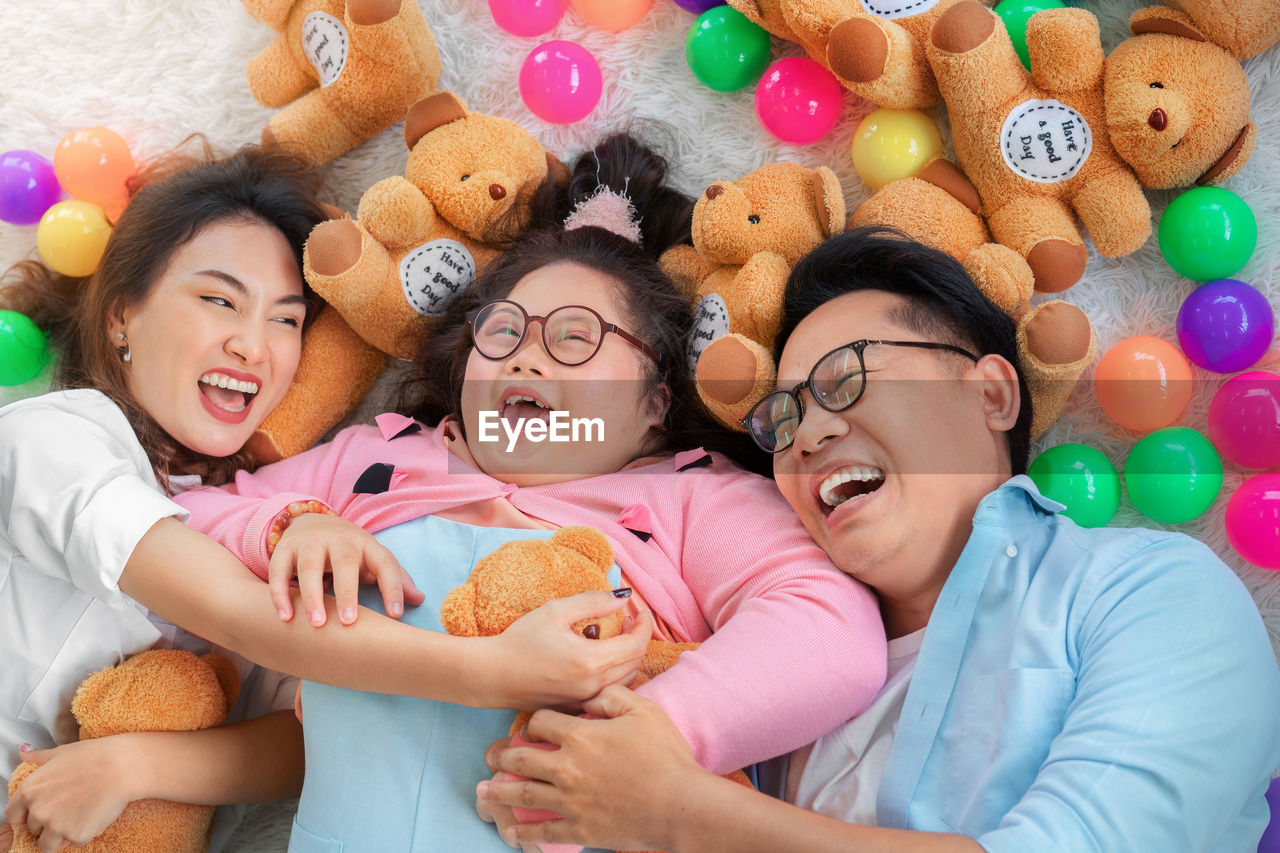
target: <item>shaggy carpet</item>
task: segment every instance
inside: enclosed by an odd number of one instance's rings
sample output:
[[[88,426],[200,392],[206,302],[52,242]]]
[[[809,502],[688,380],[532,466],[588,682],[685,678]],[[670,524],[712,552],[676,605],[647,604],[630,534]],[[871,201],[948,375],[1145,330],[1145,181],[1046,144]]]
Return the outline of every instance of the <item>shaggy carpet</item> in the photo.
[[[256,138],[271,113],[250,97],[243,67],[275,35],[231,0],[5,0],[2,15],[7,33],[0,43],[0,151],[24,148],[51,155],[59,139],[70,130],[102,124],[124,135],[139,159],[165,151],[196,131],[226,150]],[[656,0],[653,10],[634,27],[617,34],[589,29],[573,11],[547,37],[577,40],[599,59],[606,84],[596,111],[578,124],[554,127],[535,118],[521,103],[516,80],[524,56],[540,40],[515,38],[496,28],[483,0],[419,0],[438,43],[445,70],[440,84],[461,94],[472,108],[517,120],[551,150],[569,159],[608,130],[635,129],[671,159],[675,184],[694,196],[716,179],[734,178],[775,159],[829,165],[840,176],[851,209],[870,194],[854,172],[849,154],[850,138],[870,105],[847,95],[841,120],[829,138],[805,148],[778,143],[761,128],[753,113],[753,87],[731,95],[714,92],[695,81],[684,60],[684,39],[694,17],[669,0]],[[1175,341],[1174,322],[1180,304],[1194,286],[1166,266],[1153,239],[1139,251],[1118,261],[1091,255],[1085,280],[1065,295],[1092,317],[1101,353],[1121,339],[1141,333]],[[1264,291],[1274,306],[1280,306],[1280,48],[1246,62],[1260,142],[1250,164],[1227,184],[1251,205],[1259,224],[1259,248],[1238,276]],[[1237,571],[1254,596],[1276,644],[1280,645],[1280,576],[1248,565],[1232,551],[1223,528],[1225,501],[1246,475],[1228,462],[1224,492],[1201,518],[1175,527],[1206,542]],[[380,178],[402,172],[407,152],[397,125],[331,164],[328,175],[342,205],[353,211],[362,191]],[[1073,395],[1065,415],[1038,447],[1074,440],[1097,446],[1120,467],[1137,436],[1113,425],[1101,414],[1091,387],[1092,367]],[[237,835],[231,850],[248,851],[284,850],[288,807],[259,807]],[[1082,3],[1101,18],[1104,44],[1110,50],[1127,35],[1126,20],[1140,0]],[[34,252],[35,228],[0,224],[0,269]],[[1204,430],[1209,399],[1226,378],[1197,371],[1197,388],[1180,424]],[[1152,526],[1125,501],[1115,523]],[[1157,220],[1175,192],[1149,192]],[[4,399],[41,390],[37,381],[18,389],[1,389]],[[774,40],[775,57],[799,55],[798,47]],[[1260,366],[1280,370],[1280,352],[1273,348]],[[944,111],[939,107],[931,112],[948,137]]]

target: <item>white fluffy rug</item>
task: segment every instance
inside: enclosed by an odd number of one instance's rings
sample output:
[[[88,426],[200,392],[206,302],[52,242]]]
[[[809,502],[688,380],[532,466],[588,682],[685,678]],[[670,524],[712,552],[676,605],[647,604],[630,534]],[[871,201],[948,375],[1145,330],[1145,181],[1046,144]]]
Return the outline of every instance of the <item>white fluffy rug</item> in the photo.
[[[256,138],[270,114],[250,97],[243,71],[246,64],[274,35],[231,0],[3,0],[4,39],[0,39],[0,152],[26,147],[50,156],[59,139],[70,130],[102,124],[124,135],[139,158],[163,151],[195,131],[226,149]],[[538,40],[511,37],[494,26],[484,0],[420,0],[445,63],[442,85],[461,94],[473,108],[519,121],[550,149],[568,159],[607,130],[635,128],[673,161],[676,184],[694,196],[716,179],[737,177],[769,161],[783,159],[831,166],[842,179],[851,209],[870,193],[853,171],[848,148],[855,126],[871,107],[848,96],[842,121],[827,140],[807,148],[775,142],[755,121],[751,89],[723,95],[698,84],[684,62],[684,39],[694,17],[669,0],[658,0],[642,22],[619,35],[588,29],[572,11],[548,37],[579,41],[600,59],[606,90],[594,114],[575,126],[553,126],[536,119],[523,107],[516,85],[519,64]],[[1173,319],[1193,285],[1165,265],[1153,238],[1142,250],[1120,261],[1092,257],[1085,281],[1066,294],[1092,317],[1101,352],[1122,338],[1145,333],[1176,342]],[[1227,185],[1250,203],[1259,223],[1259,248],[1239,276],[1265,291],[1274,307],[1280,302],[1280,47],[1246,63],[1259,131],[1258,149],[1247,167]],[[1228,463],[1224,494],[1200,520],[1177,527],[1211,545],[1242,577],[1257,599],[1275,642],[1280,646],[1280,575],[1249,567],[1233,553],[1222,530],[1225,501],[1244,475]],[[344,206],[352,211],[362,191],[380,178],[402,172],[407,154],[398,125],[333,163],[330,179]],[[1089,382],[1091,371],[1075,394],[1065,418],[1043,439],[1042,446],[1071,440],[1097,445],[1120,467],[1135,439],[1110,425],[1098,409]],[[1101,18],[1104,43],[1109,50],[1126,35],[1127,15],[1145,3],[1129,0],[1083,3]],[[36,229],[0,223],[0,268],[32,253]],[[1207,404],[1223,378],[1201,373],[1203,380],[1181,424],[1204,430]],[[282,849],[277,840],[242,836],[240,850]],[[1149,524],[1125,502],[1118,524]],[[1149,193],[1157,218],[1174,193]],[[1280,351],[1273,349],[1261,366],[1280,370]],[[775,56],[798,55],[796,46],[775,42]],[[946,133],[944,113],[935,113]]]

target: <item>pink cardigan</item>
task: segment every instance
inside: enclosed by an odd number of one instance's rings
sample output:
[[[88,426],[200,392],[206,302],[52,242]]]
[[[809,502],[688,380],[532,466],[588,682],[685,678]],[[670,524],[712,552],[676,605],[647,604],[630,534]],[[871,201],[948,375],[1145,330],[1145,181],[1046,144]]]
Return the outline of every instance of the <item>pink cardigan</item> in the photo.
[[[886,677],[886,642],[876,599],[866,588],[834,568],[768,479],[743,471],[718,454],[690,451],[618,473],[524,489],[498,480],[467,465],[445,447],[445,427],[426,428],[401,418],[382,416],[379,426],[350,427],[326,445],[237,477],[233,485],[184,493],[175,499],[191,512],[190,524],[224,544],[262,578],[267,572],[266,534],[272,520],[290,501],[320,499],[345,518],[375,532],[405,521],[479,501],[505,496],[519,511],[557,525],[588,524],[602,531],[612,543],[618,565],[650,607],[681,637],[704,644],[639,691],[660,704],[688,740],[700,764],[721,774],[805,745],[868,707]],[[355,494],[352,486],[371,468],[384,474],[385,492]]]

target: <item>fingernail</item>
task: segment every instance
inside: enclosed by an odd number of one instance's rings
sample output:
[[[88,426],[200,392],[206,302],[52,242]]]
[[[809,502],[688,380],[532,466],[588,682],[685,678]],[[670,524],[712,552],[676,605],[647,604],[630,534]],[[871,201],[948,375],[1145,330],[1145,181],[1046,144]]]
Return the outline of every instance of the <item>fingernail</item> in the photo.
[[[309,619],[312,625],[318,626],[323,624],[325,617],[323,611],[315,610],[310,612]]]
[[[389,612],[392,617],[397,617],[403,614],[403,605],[399,602],[392,602]]]
[[[628,598],[632,593],[632,589],[624,587],[612,590],[611,594],[616,598]]]
[[[489,781],[481,781],[477,787],[477,796],[481,798],[487,798],[489,791]]]
[[[279,618],[283,621],[289,621],[290,615],[288,611],[281,607],[278,611]]]
[[[19,748],[20,752],[24,753],[29,751],[33,749],[33,746],[29,743],[22,743]]]
[[[344,607],[341,612],[341,620],[345,623],[350,623],[354,621],[356,613],[355,608],[351,607]]]

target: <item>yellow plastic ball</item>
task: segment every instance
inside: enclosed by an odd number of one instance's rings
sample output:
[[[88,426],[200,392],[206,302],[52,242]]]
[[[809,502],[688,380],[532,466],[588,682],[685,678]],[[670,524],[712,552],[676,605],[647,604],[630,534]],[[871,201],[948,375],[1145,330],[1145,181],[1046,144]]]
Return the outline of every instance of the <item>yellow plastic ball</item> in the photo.
[[[942,144],[940,134],[931,120],[920,111],[878,108],[865,117],[855,132],[852,144],[852,160],[858,174],[867,185],[876,189],[891,181],[915,175],[932,159],[942,154]]]
[[[87,277],[96,270],[112,230],[101,207],[87,201],[69,200],[56,203],[45,213],[37,227],[36,240],[39,253],[46,264],[57,272],[74,277]]]

